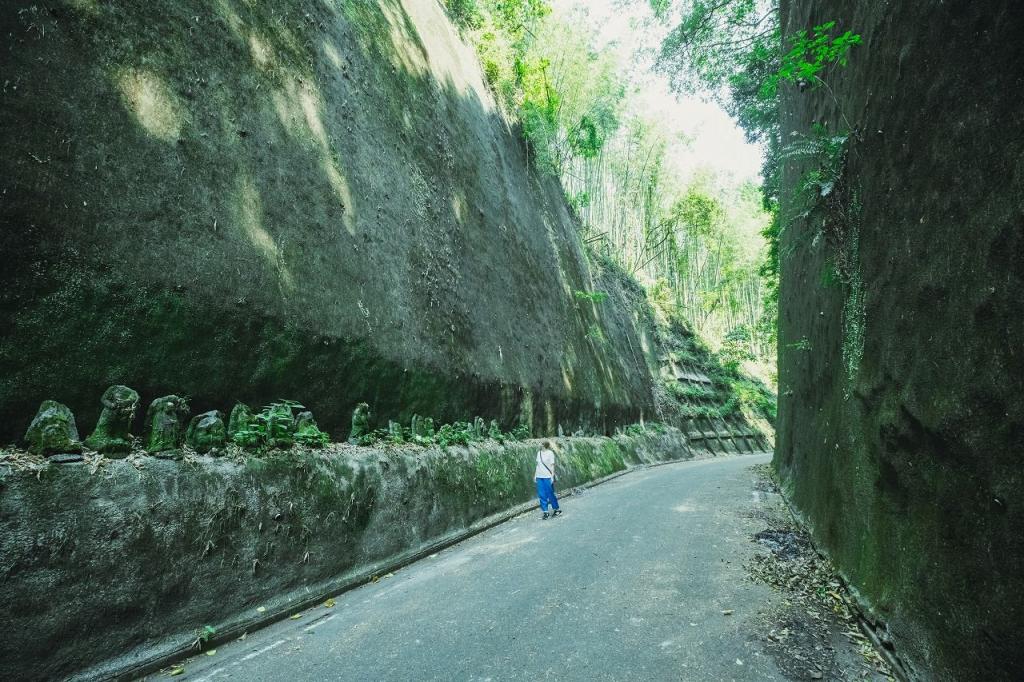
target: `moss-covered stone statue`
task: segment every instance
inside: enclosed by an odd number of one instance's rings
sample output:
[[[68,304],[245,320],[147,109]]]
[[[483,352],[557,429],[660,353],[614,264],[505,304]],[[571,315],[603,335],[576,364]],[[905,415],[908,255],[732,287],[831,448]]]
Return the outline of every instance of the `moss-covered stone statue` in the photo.
[[[348,441],[356,445],[361,437],[370,433],[370,412],[368,403],[359,403],[356,407],[353,413],[350,435]]]
[[[413,436],[427,439],[431,438],[435,435],[433,422],[432,418],[414,415],[411,422],[411,427],[410,431]]]
[[[399,443],[404,442],[405,438],[404,437],[403,428],[399,422],[389,420],[388,426],[389,438],[392,442]]]
[[[297,432],[310,429],[311,428],[318,428],[318,425],[311,411],[306,410],[298,413],[295,417],[295,431]]]
[[[67,406],[52,400],[45,400],[40,407],[25,435],[29,450],[35,454],[47,456],[66,453],[80,453],[82,449],[73,413]]]
[[[139,394],[131,388],[121,385],[112,385],[104,393],[101,400],[103,408],[94,431],[85,441],[86,446],[109,457],[119,458],[127,456],[132,446],[131,427],[139,401]]]
[[[225,446],[226,438],[226,428],[223,420],[223,416],[217,409],[197,415],[190,421],[186,435],[186,441],[197,453],[214,453]]]
[[[188,403],[184,398],[174,395],[168,395],[153,400],[148,409],[145,417],[144,446],[147,452],[161,457],[172,458],[179,453],[179,449],[184,439],[189,411]]]
[[[499,425],[496,420],[492,420],[489,425],[488,433],[488,437],[499,442],[503,440],[503,436]]]
[[[474,419],[472,426],[472,431],[475,438],[482,439],[486,437],[487,433],[484,421],[482,417],[477,416]]]
[[[233,442],[237,433],[248,429],[253,421],[253,411],[247,404],[241,403],[236,403],[232,409],[229,418],[226,433],[227,440]]]

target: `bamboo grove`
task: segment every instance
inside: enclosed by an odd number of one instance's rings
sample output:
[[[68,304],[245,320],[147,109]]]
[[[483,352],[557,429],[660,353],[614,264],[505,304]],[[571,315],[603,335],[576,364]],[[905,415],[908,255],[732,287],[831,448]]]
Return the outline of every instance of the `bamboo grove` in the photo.
[[[740,183],[705,172],[679,167],[676,151],[688,145],[656,116],[644,111],[634,88],[635,65],[627,63],[615,49],[601,44],[581,6],[557,13],[543,0],[448,0],[449,10],[476,47],[488,82],[507,115],[521,125],[536,166],[560,177],[567,199],[580,221],[583,239],[598,259],[639,279],[660,305],[685,317],[699,333],[738,360],[761,360],[769,364],[774,356],[774,322],[765,311],[766,284],[760,270],[766,254],[762,231],[769,222],[759,188],[751,182]]]

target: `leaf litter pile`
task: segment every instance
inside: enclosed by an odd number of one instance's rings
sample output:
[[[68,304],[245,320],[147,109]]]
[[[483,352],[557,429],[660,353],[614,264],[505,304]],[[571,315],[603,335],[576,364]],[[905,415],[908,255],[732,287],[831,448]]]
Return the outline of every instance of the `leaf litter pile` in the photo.
[[[778,590],[783,596],[780,608],[766,615],[764,644],[784,675],[795,680],[896,680],[894,673],[869,640],[859,629],[855,604],[830,562],[816,552],[808,536],[785,507],[768,465],[755,467],[755,489],[773,494],[778,504],[768,512],[759,512],[755,515],[770,526],[752,537],[763,548],[745,566],[752,580]]]
[[[49,465],[45,458],[22,450],[12,448],[0,448],[0,480],[14,472],[28,472],[39,478],[48,469]]]

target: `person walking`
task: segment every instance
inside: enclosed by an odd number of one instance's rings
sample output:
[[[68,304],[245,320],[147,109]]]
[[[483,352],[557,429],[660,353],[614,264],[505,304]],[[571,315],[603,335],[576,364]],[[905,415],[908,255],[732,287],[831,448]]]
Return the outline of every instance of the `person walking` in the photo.
[[[535,476],[538,496],[542,513],[542,521],[550,517],[558,516],[562,513],[553,487],[556,476],[555,471],[555,454],[550,441],[544,441],[541,449],[537,454]],[[550,515],[548,511],[549,505],[553,510]]]

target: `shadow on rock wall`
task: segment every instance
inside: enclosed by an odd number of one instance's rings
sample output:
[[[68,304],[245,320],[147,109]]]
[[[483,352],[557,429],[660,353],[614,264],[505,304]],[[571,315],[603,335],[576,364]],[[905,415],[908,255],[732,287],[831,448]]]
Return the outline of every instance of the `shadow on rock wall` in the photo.
[[[1024,680],[1024,655],[1018,643],[1024,622],[1024,506],[1019,504],[1024,446],[1024,405],[1019,380],[1024,374],[1024,324],[1019,293],[1024,285],[1024,230],[1020,199],[1024,194],[1024,113],[1018,96],[1024,81],[1024,15],[1014,2],[946,3],[789,0],[782,3],[785,34],[831,21],[864,36],[847,66],[830,75],[830,90],[787,91],[783,97],[784,139],[805,139],[815,123],[849,140],[844,163],[829,198],[786,227],[781,246],[779,417],[776,466],[820,542],[882,622],[911,673],[924,680]],[[782,211],[792,210],[813,166],[787,163]],[[826,286],[826,273],[839,270],[841,280]]]

